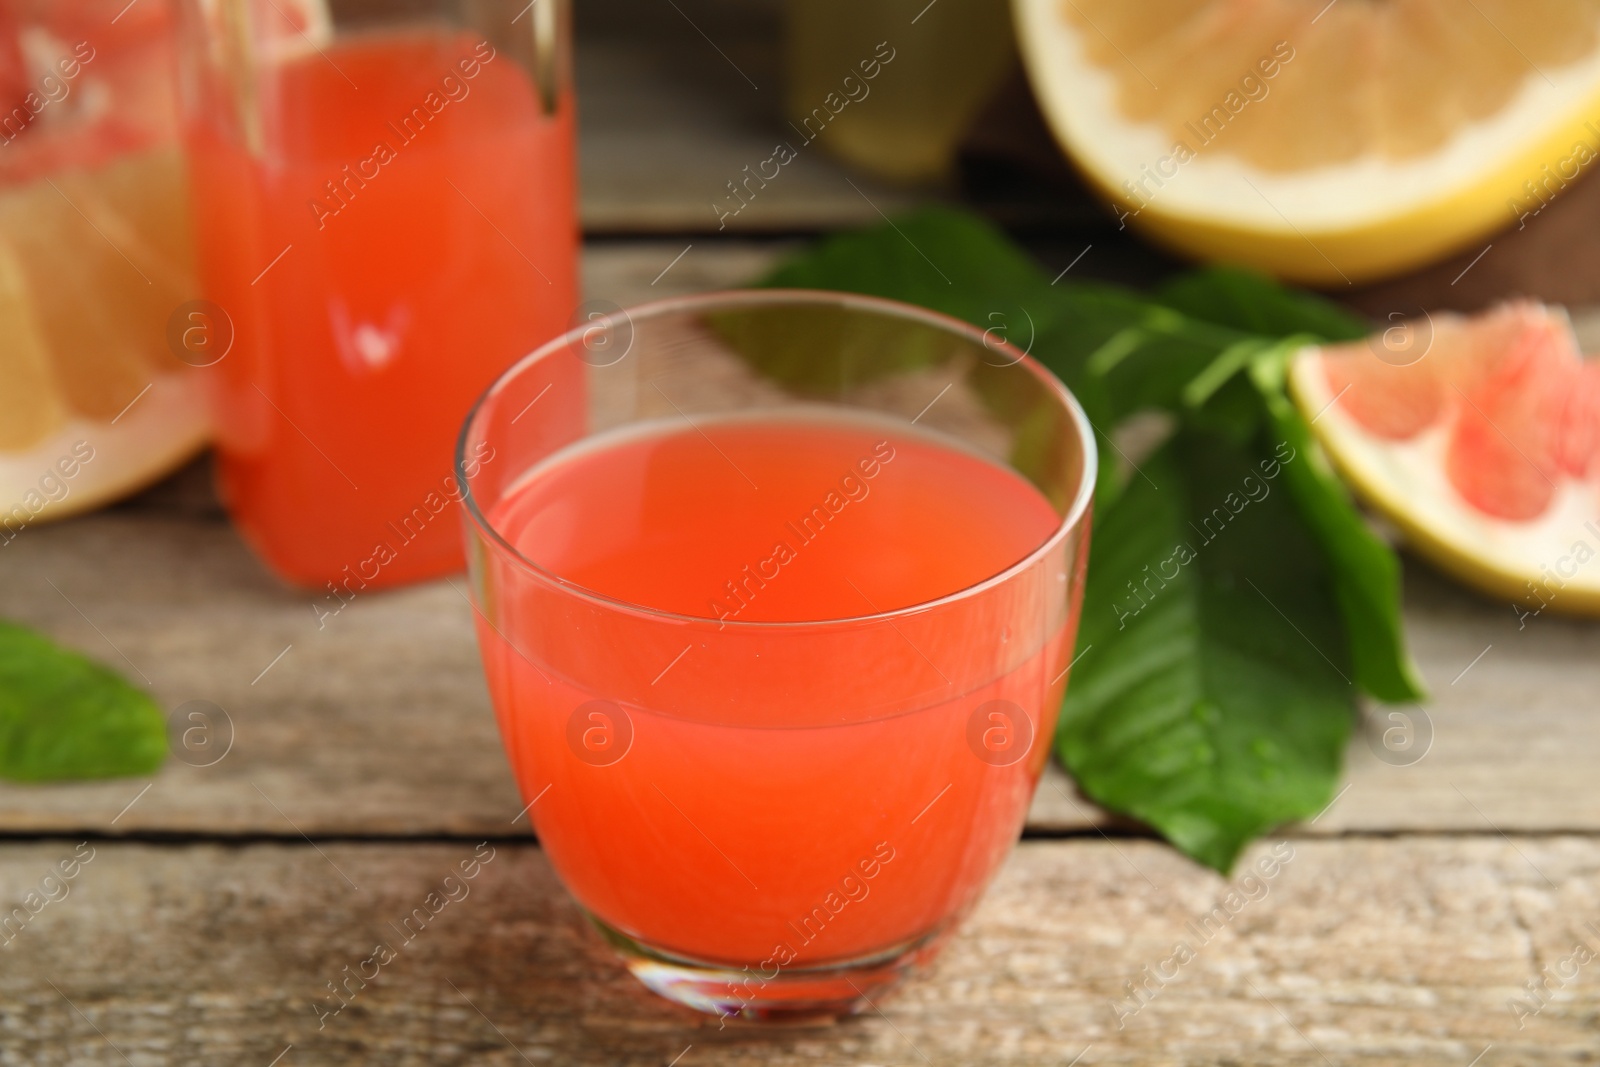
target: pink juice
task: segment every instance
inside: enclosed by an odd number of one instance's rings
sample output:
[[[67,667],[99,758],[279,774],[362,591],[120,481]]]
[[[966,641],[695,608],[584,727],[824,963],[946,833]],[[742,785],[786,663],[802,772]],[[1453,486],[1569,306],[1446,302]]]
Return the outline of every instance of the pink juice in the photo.
[[[1063,607],[1068,556],[1059,543],[1040,553],[1063,519],[1035,487],[1007,467],[899,424],[827,417],[771,417],[662,426],[585,441],[543,462],[511,489],[486,518],[524,558],[584,595],[686,616],[679,647],[645,648],[647,619],[564,608],[536,588],[496,606],[498,626],[479,618],[480,638],[508,751],[542,844],[567,885],[592,913],[617,931],[684,959],[770,970],[857,959],[924,941],[945,929],[975,902],[1018,834],[1044,762],[1063,689],[1076,612]],[[1038,580],[998,583],[958,604],[829,628],[749,625],[854,619],[928,603],[987,582],[1030,557]]]
[[[456,485],[449,468],[455,436],[471,403],[506,366],[564,328],[576,302],[577,229],[574,216],[573,105],[568,92],[545,114],[531,79],[516,62],[473,34],[439,28],[356,35],[286,61],[264,79],[257,130],[231,129],[207,106],[188,132],[200,258],[207,296],[232,318],[234,349],[212,369],[220,479],[229,511],[246,538],[280,575],[299,584],[356,588],[402,582],[459,569],[462,561]]]

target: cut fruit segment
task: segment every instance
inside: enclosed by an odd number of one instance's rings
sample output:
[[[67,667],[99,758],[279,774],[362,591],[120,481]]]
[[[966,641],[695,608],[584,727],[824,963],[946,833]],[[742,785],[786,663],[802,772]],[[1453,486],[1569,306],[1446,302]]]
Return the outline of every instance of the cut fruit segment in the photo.
[[[180,165],[175,147],[130,156],[95,171],[68,171],[52,179],[0,191],[0,543],[25,524],[84,511],[152,482],[189,458],[205,443],[209,426],[195,371],[177,359],[166,345],[166,320],[173,310],[196,292],[186,253],[187,230]],[[56,466],[64,458],[81,472],[62,480]],[[75,452],[92,451],[92,459],[71,463]]]
[[[1600,364],[1584,361],[1565,312],[1520,300],[1468,319],[1446,314],[1403,325],[1417,341],[1397,355],[1380,332],[1365,342],[1305,349],[1294,357],[1290,372],[1291,389],[1325,451],[1359,495],[1398,526],[1417,551],[1484,592],[1543,609],[1573,613],[1600,614],[1600,462]]]
[[[1437,372],[1437,363],[1428,361],[1416,363],[1393,363],[1374,354],[1372,359],[1333,359],[1326,362],[1327,386],[1341,401],[1352,417],[1377,437],[1396,440],[1409,438],[1436,421],[1441,415],[1446,399],[1446,382]],[[1444,328],[1455,329],[1455,323]]]
[[[0,545],[31,523],[91,508],[157,479],[193,454],[206,440],[208,424],[195,372],[168,349],[167,319],[180,304],[197,296],[169,64],[174,60],[170,20],[165,5],[143,5],[119,14],[126,0],[24,0],[0,20],[0,92],[15,96],[27,120],[4,128],[0,150]]]
[[[173,235],[158,232],[165,225],[187,240],[187,218],[171,218],[183,195],[181,163],[175,147],[125,158],[95,172],[68,172],[0,194],[0,238],[22,265],[33,314],[48,349],[57,386],[70,409],[92,419],[111,419],[158,374],[178,374],[186,368],[167,348],[165,333],[167,316],[180,304],[194,296],[196,284],[187,257],[163,255],[159,244]],[[129,205],[119,212],[113,205],[120,198]]]
[[[1590,475],[1600,475],[1600,410],[1600,362],[1585,362],[1576,379],[1570,382],[1570,391],[1561,406],[1558,457],[1561,470],[1571,476],[1580,478]]]
[[[1299,280],[1340,285],[1386,276],[1464,248],[1483,235],[1537,211],[1598,157],[1600,125],[1588,121],[1600,111],[1600,0],[1480,0],[1460,7],[1435,0],[1333,3],[1275,0],[1012,0],[1021,49],[1039,102],[1058,140],[1095,186],[1120,206],[1119,215],[1169,246],[1200,258],[1244,263]]]
[[[170,348],[168,318],[197,295],[172,72],[175,58],[171,6],[122,0],[0,0],[0,260],[0,546],[33,522],[80,512],[146,485],[185,461],[205,443],[209,426],[197,371]],[[326,0],[277,0],[256,29],[266,40],[266,54],[279,56],[321,48],[334,32]],[[202,18],[222,18],[239,7],[201,0]]]

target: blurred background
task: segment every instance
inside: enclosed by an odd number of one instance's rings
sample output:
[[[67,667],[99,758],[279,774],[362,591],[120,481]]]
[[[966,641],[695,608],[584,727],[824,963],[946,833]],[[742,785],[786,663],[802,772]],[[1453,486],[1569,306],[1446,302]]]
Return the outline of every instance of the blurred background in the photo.
[[[580,229],[586,241],[581,297],[621,306],[657,295],[746,284],[810,237],[876,223],[924,202],[961,203],[1006,229],[1052,273],[1150,287],[1188,264],[1167,248],[1273,266],[1286,245],[1298,266],[1285,272],[1376,320],[1426,309],[1474,310],[1515,295],[1579,306],[1600,302],[1600,189],[1571,152],[1600,139],[1583,121],[1595,78],[1592,59],[1565,54],[1595,45],[1581,5],[1547,5],[1519,24],[1497,7],[1465,29],[1396,28],[1362,5],[1329,6],[1322,26],[1266,5],[1156,4],[1121,22],[1115,6],[1022,2],[1030,20],[1020,34],[1005,0],[589,0],[572,6]],[[15,337],[0,357],[16,410],[0,405],[0,458],[27,452],[0,489],[21,493],[35,480],[33,446],[52,432],[51,375],[67,409],[101,425],[121,412],[146,381],[139,365],[169,370],[166,314],[204,287],[189,273],[174,150],[171,89],[149,73],[164,68],[164,4],[6,0],[0,23],[14,54],[0,57],[0,86],[19,98],[70,49],[76,28],[112,21],[96,59],[0,158],[6,235],[24,255],[18,271],[39,276],[18,304],[36,303],[47,325],[43,356]],[[1217,110],[1280,36],[1300,43],[1305,56],[1262,80],[1262,102],[1169,186],[1149,175],[1164,142],[1139,142],[1140,87],[1146,48],[1176,71],[1211,60],[1176,89],[1195,118]],[[1235,179],[1241,135],[1278,137],[1284,122],[1309,129],[1309,142],[1417,167],[1386,216],[1382,178],[1289,202],[1304,175],[1251,164],[1254,222],[1239,223],[1252,194]],[[112,450],[139,461],[101,461],[60,514],[110,499],[190,453],[208,431],[191,397],[163,401],[159,389],[118,428],[141,440]],[[1407,113],[1368,99],[1385,78],[1409,69],[1440,90]],[[1514,128],[1486,146],[1462,134],[1475,119],[1527,126],[1513,104],[1526,98],[1553,132],[1530,141]],[[109,85],[118,125],[75,146],[68,117],[93,111]],[[1352,33],[1438,51],[1380,71]],[[1376,225],[1314,228],[1316,215],[1347,197],[1374,208]],[[333,19],[402,13],[427,5],[357,0],[330,5]],[[1349,81],[1365,102],[1356,111],[1314,92]],[[312,0],[286,4],[326,30],[330,8]],[[97,185],[98,152],[132,176]],[[241,285],[272,261],[283,239],[241,268]],[[1256,254],[1260,226],[1278,230],[1276,252]],[[35,149],[58,129],[67,147],[60,157]],[[563,206],[539,204],[533,211],[560,219]],[[1089,60],[1062,59],[1063,40]],[[1499,93],[1472,93],[1482,79]]]
[[[1017,49],[1008,4],[998,0],[888,0],[868,5],[818,0],[681,0],[676,4],[598,0],[576,5],[582,227],[593,238],[641,237],[669,232],[738,237],[802,236],[879,218],[926,199],[956,199],[992,218],[1059,272],[1093,243],[1073,274],[1141,284],[1156,281],[1185,265],[1119,223],[1066,159],[1039,108]],[[1498,235],[1382,282],[1328,286],[1329,294],[1378,319],[1398,308],[1475,310],[1513,294],[1578,305],[1600,300],[1600,252],[1590,237],[1600,226],[1600,186],[1580,175],[1543,211],[1519,225],[1509,211]],[[774,140],[797,140],[791,119],[815,106],[831,88],[823,71],[836,70],[836,81],[880,39],[908,41],[906,23],[917,15],[915,48],[902,48],[891,77],[878,78],[873,106],[842,110],[828,136],[806,150],[722,229],[714,205],[732,205],[726,183],[771,156]],[[1498,250],[1461,276],[1489,240]],[[1318,121],[1336,131],[1338,114]]]
[[[1007,4],[996,0],[940,0],[935,5],[897,0],[872,5],[776,0],[694,2],[677,6],[628,0],[578,4],[576,18],[582,222],[586,235],[601,239],[687,233],[728,238],[806,236],[852,224],[865,225],[930,198],[964,201],[1021,235],[1045,260],[1065,266],[1089,242],[1100,241],[1103,252],[1080,266],[1094,276],[1140,280],[1177,269],[1178,263],[1132,238],[1071,171],[1034,104],[1013,39]],[[802,143],[790,120],[817,105],[878,41],[904,37],[904,26],[923,9],[917,48],[901,48],[887,72],[870,87],[876,98],[870,108],[845,108],[817,145],[809,146],[723,228],[715,205],[732,205],[726,183],[771,156],[776,142]],[[924,30],[935,36],[932,49],[920,37]]]

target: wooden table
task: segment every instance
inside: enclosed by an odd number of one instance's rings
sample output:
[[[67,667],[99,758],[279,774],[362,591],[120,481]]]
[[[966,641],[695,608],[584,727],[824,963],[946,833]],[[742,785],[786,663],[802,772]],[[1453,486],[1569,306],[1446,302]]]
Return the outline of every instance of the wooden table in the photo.
[[[1379,741],[1394,709],[1373,709],[1348,755],[1348,785],[1323,815],[1256,846],[1238,869],[1272,848],[1293,857],[1171,981],[1152,977],[1231,886],[1083,799],[1057,769],[1041,785],[1024,837],[980,909],[935,966],[869,1015],[835,1025],[767,1029],[701,1019],[644,993],[590,933],[531,837],[494,731],[460,578],[358,599],[320,631],[308,596],[276,585],[225,525],[202,462],[133,501],[90,517],[26,531],[0,554],[0,615],[25,621],[126,671],[172,709],[203,700],[225,712],[217,762],[175,758],[152,780],[0,788],[0,902],[8,911],[61,860],[92,854],[64,898],[48,905],[0,951],[0,1064],[682,1064],[988,1064],[1227,1063],[1487,1065],[1593,1063],[1600,1054],[1600,958],[1578,965],[1577,944],[1600,952],[1600,626],[1540,616],[1522,627],[1509,605],[1482,601],[1407,560],[1407,630],[1437,702],[1401,711],[1430,741],[1422,759],[1398,758]],[[588,16],[582,54],[587,295],[622,303],[744,282],[807,232],[876,218],[907,199],[808,153],[739,222],[739,234],[717,234],[709,199],[771,140],[777,84],[768,6],[687,5],[699,29],[664,5],[632,21]],[[481,841],[496,850],[468,899],[446,911],[336,1017],[318,1018],[328,987]],[[1095,223],[1051,235],[1065,245],[1095,244],[1115,271],[1156,258]],[[705,28],[761,87],[743,84],[698,32]],[[1549,991],[1527,999],[1527,982],[1544,979]]]

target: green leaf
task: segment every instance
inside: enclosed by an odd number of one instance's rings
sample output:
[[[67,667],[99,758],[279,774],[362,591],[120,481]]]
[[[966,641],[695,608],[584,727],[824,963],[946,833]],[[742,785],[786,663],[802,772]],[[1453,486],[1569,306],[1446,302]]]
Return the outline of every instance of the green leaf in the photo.
[[[1056,285],[1004,234],[971,214],[935,207],[826,241],[781,265],[762,285],[850,291],[919,304],[993,332],[1033,355],[1071,387],[1095,428],[1101,449],[1093,550],[1075,668],[1063,711],[1057,751],[1086,791],[1107,807],[1145,819],[1191,856],[1224,871],[1252,835],[1320,809],[1332,794],[1357,688],[1390,702],[1420,699],[1423,689],[1403,643],[1398,558],[1368,529],[1283,388],[1288,354],[1311,339],[1345,340],[1365,335],[1367,324],[1332,303],[1241,269],[1211,268],[1180,277],[1153,297],[1078,279]],[[940,357],[938,348],[911,334],[885,362],[879,340],[852,346],[828,335],[834,326],[819,320],[718,324],[755,367],[799,389],[827,390],[859,380],[859,365],[922,366]],[[1110,435],[1129,415],[1152,409],[1169,412],[1179,427],[1172,441],[1130,477]],[[1025,467],[1042,462],[1038,441],[1023,433],[1016,459]],[[1167,580],[1160,575],[1181,543],[1195,556]],[[1160,592],[1145,603],[1129,583]],[[1267,492],[1250,501],[1245,477]],[[1007,403],[999,389],[985,403]]]
[[[1105,434],[1122,418],[1144,408],[1177,408],[1184,385],[1214,360],[1219,351],[1248,337],[1240,331],[1191,319],[1149,299],[1110,285],[1080,282],[1056,286],[1025,253],[999,231],[973,214],[932,206],[875,227],[837,235],[791,257],[759,282],[760,287],[810,288],[872,295],[928,307],[1003,337],[1042,362],[1074,391],[1100,438],[1096,507],[1108,506],[1121,486],[1117,454]],[[719,315],[714,325],[758,369],[792,388],[818,393],[861,380],[845,347],[829,340],[838,333],[826,322],[762,320],[742,311],[743,323]],[[912,341],[880,349],[873,362],[884,370],[922,365],[937,349]]]
[[[112,671],[58,645],[25,628],[0,621],[0,777],[29,782],[127,776],[151,773],[160,766],[168,752],[163,711],[145,694]]]
[[[1299,345],[1292,339],[1258,355],[1251,367],[1250,378],[1260,393],[1275,440],[1297,458],[1285,465],[1286,479],[1302,517],[1322,545],[1332,568],[1334,592],[1350,640],[1357,685],[1369,695],[1388,703],[1410,703],[1426,699],[1426,689],[1406,647],[1403,627],[1401,568],[1395,552],[1374,534],[1360,515],[1346,489],[1312,435],[1309,425],[1286,392],[1285,377],[1288,361]]]
[[[1362,338],[1371,330],[1365,321],[1322,297],[1285,287],[1265,276],[1237,267],[1211,267],[1183,275],[1163,287],[1158,294],[1160,301],[1194,319],[1220,324],[1258,335],[1277,337],[1306,332],[1324,340],[1350,340]]]
[[[872,228],[835,235],[785,261],[757,283],[757,287],[818,289],[883,297],[938,311],[1026,346],[1051,324],[1052,303],[1044,294],[1050,285],[1038,267],[1000,232],[974,215],[932,206]],[[877,322],[850,312],[776,307],[719,312],[710,323],[753,367],[790,388],[820,396],[883,375],[934,363],[952,354],[939,331]]]
[[[798,305],[737,307],[707,315],[707,321],[751,366],[795,392],[826,397],[889,375],[942,364],[955,353],[944,330],[919,323],[887,320],[839,306]]]
[[[1234,330],[1193,322],[1157,304],[1100,286],[1078,286],[1048,294],[1050,329],[1042,333],[1031,353],[1071,385],[1092,381],[1105,390],[1106,418],[1117,421],[1139,410],[1155,408],[1174,410],[1180,405],[1183,388],[1214,361],[1220,352],[1250,337]]]
[[[1318,812],[1331,798],[1354,717],[1349,655],[1323,554],[1281,481],[1289,466],[1211,432],[1183,430],[1143,465],[1149,481],[1137,477],[1095,528],[1078,645],[1081,658],[1072,671],[1057,741],[1059,755],[1087,794],[1108,807],[1139,817],[1200,862],[1226,872],[1246,842],[1273,826]]]
[[[1036,304],[1042,311],[1049,280],[1031,258],[998,230],[972,214],[941,207],[929,207],[901,216],[891,223],[833,236],[782,264],[757,284],[762,287],[821,289],[875,295],[919,305],[986,328],[994,322],[989,316]]]

